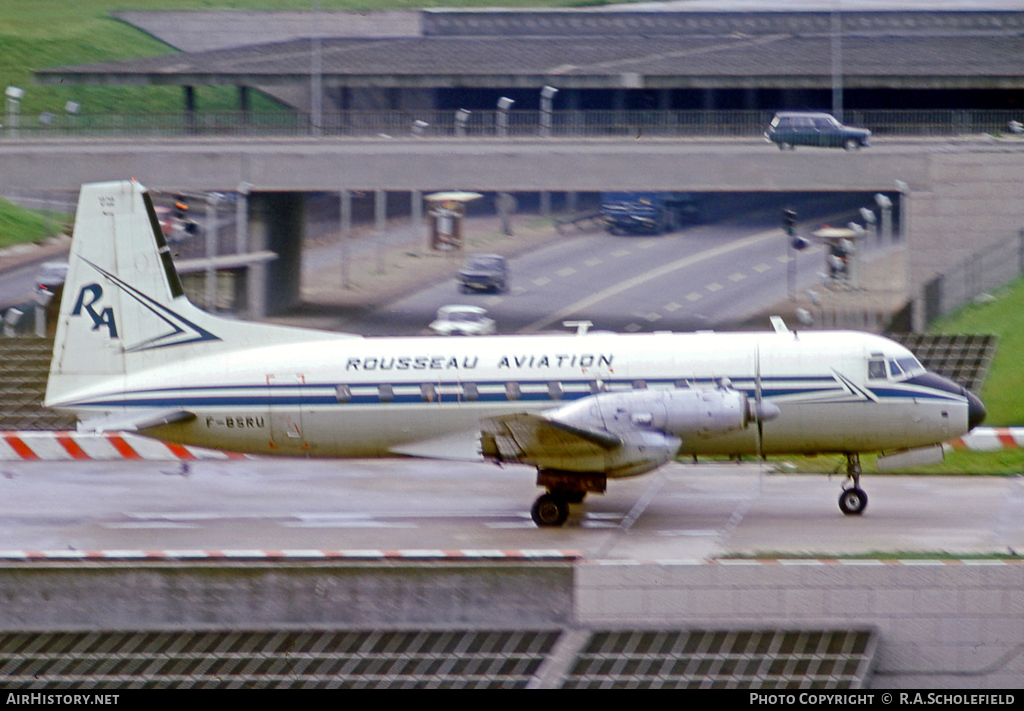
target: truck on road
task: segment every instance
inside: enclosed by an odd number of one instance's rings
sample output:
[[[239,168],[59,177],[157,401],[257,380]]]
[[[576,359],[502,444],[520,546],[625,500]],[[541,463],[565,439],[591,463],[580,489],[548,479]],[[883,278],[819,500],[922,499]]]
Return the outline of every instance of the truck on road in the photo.
[[[702,217],[700,200],[698,196],[692,193],[674,192],[606,192],[601,195],[601,213],[607,229],[611,234],[633,234],[637,233],[660,234],[674,231],[684,224],[700,222]]]

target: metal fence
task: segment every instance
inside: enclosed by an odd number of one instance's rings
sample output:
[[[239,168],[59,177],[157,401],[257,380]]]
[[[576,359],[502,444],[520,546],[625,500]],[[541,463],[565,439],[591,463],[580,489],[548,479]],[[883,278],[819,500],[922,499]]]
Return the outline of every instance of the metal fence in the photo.
[[[949,270],[933,279],[925,285],[924,294],[926,324],[951,312],[962,305],[1015,280],[1024,273],[1024,229],[1019,234],[975,253]]]
[[[315,125],[309,113],[289,112],[192,112],[125,114],[75,114],[5,115],[0,136],[10,138],[79,137],[176,137],[180,136],[285,137],[329,136],[348,137],[562,137],[625,137],[759,138],[774,115],[772,111],[656,111],[591,110],[583,111],[511,111],[419,110],[415,111],[348,111],[324,113]],[[871,129],[876,136],[948,136],[1007,133],[1010,122],[1024,119],[1023,112],[958,110],[847,111],[846,123]]]

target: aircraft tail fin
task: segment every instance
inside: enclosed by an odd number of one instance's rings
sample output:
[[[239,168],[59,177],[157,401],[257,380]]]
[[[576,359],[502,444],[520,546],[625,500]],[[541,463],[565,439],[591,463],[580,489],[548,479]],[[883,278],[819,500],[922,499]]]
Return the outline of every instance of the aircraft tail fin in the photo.
[[[76,401],[83,392],[99,388],[106,391],[117,390],[130,373],[243,347],[317,340],[327,336],[312,331],[229,320],[206,313],[187,301],[148,191],[134,180],[83,185],[80,195],[45,401],[47,406],[65,406]]]

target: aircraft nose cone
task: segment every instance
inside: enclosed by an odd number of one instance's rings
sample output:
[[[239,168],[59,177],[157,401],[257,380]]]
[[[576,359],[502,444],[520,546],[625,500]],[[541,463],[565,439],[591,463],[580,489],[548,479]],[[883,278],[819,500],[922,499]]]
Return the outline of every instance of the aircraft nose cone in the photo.
[[[985,407],[981,400],[971,392],[966,392],[969,406],[968,411],[968,421],[969,429],[972,429],[980,424],[985,419],[987,412]]]

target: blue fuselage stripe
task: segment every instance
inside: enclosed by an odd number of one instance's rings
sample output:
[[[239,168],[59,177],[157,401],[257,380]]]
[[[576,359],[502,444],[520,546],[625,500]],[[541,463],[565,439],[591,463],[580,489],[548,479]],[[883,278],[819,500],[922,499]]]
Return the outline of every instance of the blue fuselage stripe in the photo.
[[[542,401],[555,402],[577,400],[591,395],[591,380],[560,381],[539,380],[517,381],[470,381],[347,383],[354,390],[378,390],[381,385],[390,385],[395,391],[390,398],[381,399],[377,393],[351,393],[350,397],[339,401],[336,392],[337,383],[192,386],[177,388],[149,389],[119,393],[67,404],[72,407],[253,407],[375,405],[384,403],[411,404],[439,401],[512,402],[504,390],[507,383],[515,383],[519,389],[518,401],[535,402]],[[847,402],[864,402],[863,396],[852,396],[833,376],[766,377],[762,382],[761,396],[767,399],[802,396],[838,395],[852,398]],[[878,399],[930,399],[958,401],[962,398],[950,392],[918,386],[908,389],[889,386],[868,389]],[[745,376],[732,379],[733,387],[749,397],[756,397],[753,379]],[[607,391],[632,390],[633,380],[603,381]],[[647,386],[653,388],[675,387],[680,380],[645,380]],[[418,389],[425,384],[433,386],[440,395],[426,400]],[[548,388],[550,382],[557,382],[563,389],[559,400],[551,399]],[[471,382],[479,391],[473,399],[467,398],[462,388]],[[695,386],[712,386],[715,381],[687,380]]]

